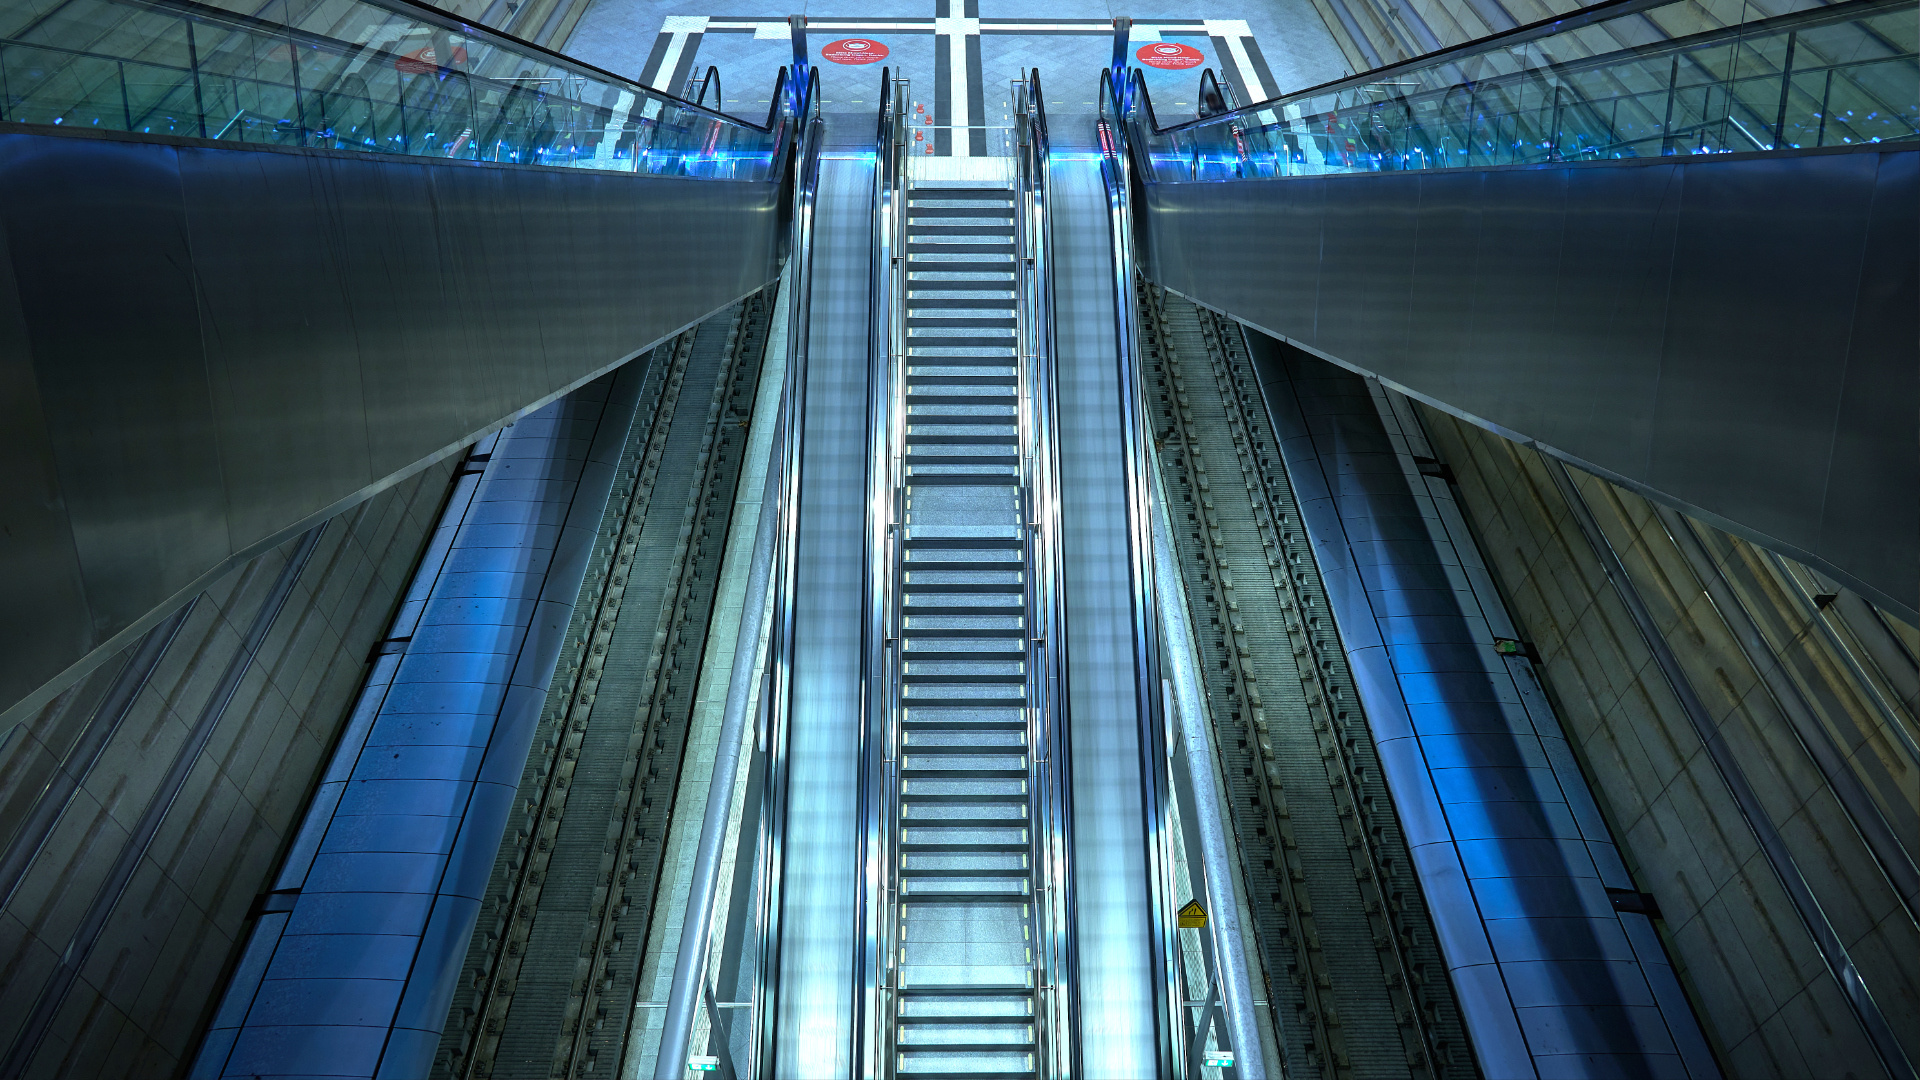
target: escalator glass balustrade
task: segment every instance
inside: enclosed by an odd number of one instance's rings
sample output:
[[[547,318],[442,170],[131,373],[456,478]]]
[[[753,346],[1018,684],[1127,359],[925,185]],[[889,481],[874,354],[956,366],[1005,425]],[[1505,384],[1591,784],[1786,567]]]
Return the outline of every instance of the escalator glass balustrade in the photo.
[[[1920,26],[1913,0],[1852,0],[1831,5],[1800,0],[1770,15],[1746,4],[1706,19],[1695,3],[1615,2],[1309,90],[1162,127],[1138,71],[1121,83],[1105,80],[1103,112],[1124,116],[1143,180],[1182,182],[1792,150],[1908,140],[1920,135],[1920,65],[1915,58]]]
[[[354,0],[299,8],[283,3],[231,7],[180,0],[70,0],[58,4],[0,3],[0,121],[206,139],[260,146],[321,148],[448,159],[753,181],[768,179],[778,170],[785,133],[785,71],[779,77],[766,123],[755,123],[656,91],[425,7]]]

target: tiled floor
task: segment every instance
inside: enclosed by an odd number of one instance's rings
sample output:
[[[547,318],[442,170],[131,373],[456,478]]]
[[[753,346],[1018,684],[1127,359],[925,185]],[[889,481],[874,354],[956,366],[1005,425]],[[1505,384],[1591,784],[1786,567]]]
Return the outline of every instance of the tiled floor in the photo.
[[[1317,84],[1347,72],[1347,66],[1310,0],[1213,0],[1140,9],[1115,0],[1059,0],[1040,6],[1021,0],[846,0],[812,3],[794,5],[809,18],[809,46],[822,78],[823,99],[830,111],[864,111],[877,102],[881,66],[911,81],[914,101],[941,125],[963,123],[982,129],[975,139],[937,139],[936,155],[1002,154],[1011,83],[1030,67],[1040,69],[1057,145],[1073,145],[1088,139],[1090,129],[1080,120],[1095,111],[1098,72],[1112,56],[1111,18],[1125,14],[1136,20],[1129,50],[1162,40],[1189,45],[1204,54],[1199,66],[1177,70],[1143,69],[1162,124],[1192,115],[1201,70],[1212,67],[1229,79],[1245,101]],[[672,91],[683,88],[689,76],[712,65],[720,70],[728,110],[758,118],[768,106],[776,70],[792,56],[786,25],[787,7],[701,14],[702,0],[596,0],[562,51],[602,67]],[[824,46],[857,36],[883,45],[885,58],[865,65],[845,65],[821,59]]]

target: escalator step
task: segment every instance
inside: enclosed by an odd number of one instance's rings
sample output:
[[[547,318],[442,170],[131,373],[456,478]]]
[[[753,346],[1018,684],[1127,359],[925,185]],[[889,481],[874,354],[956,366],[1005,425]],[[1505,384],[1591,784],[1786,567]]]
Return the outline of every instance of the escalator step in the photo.
[[[966,435],[920,434],[909,433],[905,437],[908,444],[987,445],[1016,445],[1018,440],[1016,435]]]
[[[1012,309],[1016,307],[1016,299],[1010,295],[995,295],[978,298],[956,297],[915,297],[910,294],[906,304],[909,311],[945,310],[952,309]],[[956,287],[963,282],[952,282]],[[961,291],[957,289],[948,291]]]
[[[992,275],[1000,285],[1009,285],[1016,265],[1011,258],[1001,261],[974,261],[970,262],[950,261],[915,260],[910,258],[907,265],[908,272],[938,272],[977,275]],[[935,281],[920,279],[919,288],[936,289],[952,287],[945,281]]]
[[[910,331],[917,329],[1002,329],[1011,330],[1017,328],[1017,319],[1010,317],[947,316],[938,315],[916,316],[910,314],[905,323]]]
[[[909,218],[999,217],[1012,218],[1015,209],[1010,205],[991,203],[979,206],[953,207],[913,206],[910,201],[908,213]]]
[[[909,189],[908,194],[910,202],[925,200],[954,200],[991,201],[1009,204],[1013,202],[1014,194],[1010,188],[945,188],[917,186]]]
[[[908,256],[929,254],[982,255],[999,254],[1012,255],[1015,245],[1010,241],[1003,243],[957,243],[915,242],[910,239],[907,244]]]
[[[921,237],[960,236],[997,237],[1013,237],[1015,233],[1014,226],[1010,223],[1003,225],[945,225],[915,224],[909,223],[907,230],[908,241]]]

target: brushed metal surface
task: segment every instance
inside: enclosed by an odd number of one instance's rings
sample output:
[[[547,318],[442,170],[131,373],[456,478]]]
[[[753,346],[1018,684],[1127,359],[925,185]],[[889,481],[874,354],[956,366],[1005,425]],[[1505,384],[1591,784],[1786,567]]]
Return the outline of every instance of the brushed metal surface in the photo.
[[[813,257],[812,307],[801,427],[802,445],[791,711],[789,720],[787,822],[783,846],[774,1051],[770,1075],[815,1080],[849,1075],[855,1035],[855,941],[859,867],[853,858],[861,825],[858,792],[861,700],[862,588],[868,456],[867,386],[873,173],[872,159],[827,153],[821,163]]]
[[[1920,151],[1883,146],[1855,151],[1738,156],[1145,186],[1146,269],[1161,284],[1301,347],[1819,568],[1911,619],[1920,593],[1920,459],[1915,456],[1920,388],[1914,297],[1920,274]]]
[[[441,520],[449,542],[423,562],[387,638],[406,642],[396,659],[374,666],[356,707],[356,718],[329,764],[294,848],[270,887],[291,911],[286,924],[259,924],[192,1069],[195,1077],[275,1075],[424,1076],[429,1072],[538,721],[636,406],[644,370],[637,366],[596,382],[522,419],[494,439],[482,476],[462,479]]]
[[[124,645],[212,576],[444,456],[489,429],[578,386],[772,279],[781,214],[777,185],[393,158],[320,150],[236,149],[213,143],[119,135],[95,137],[0,124],[0,380],[4,380],[6,529],[0,548],[9,617],[0,636],[0,729],[84,671],[94,650]]]
[[[1516,634],[1446,481],[1421,474],[1416,459],[1433,453],[1407,402],[1345,371],[1270,342],[1254,351],[1255,367],[1310,541],[1328,583],[1329,599],[1434,922],[1482,1071],[1488,1077],[1630,1076],[1714,1077],[1719,1075],[1658,940],[1635,940],[1648,926],[1643,915],[1615,911],[1608,889],[1634,887],[1556,716],[1526,659],[1498,654],[1494,639]]]
[[[1156,1073],[1158,997],[1148,827],[1136,666],[1126,461],[1112,247],[1105,227],[1109,208],[1097,161],[1079,158],[1053,161],[1056,350],[1064,592],[1067,612],[1066,662],[1071,732],[1073,917],[1080,1070],[1085,1077],[1148,1077]]]

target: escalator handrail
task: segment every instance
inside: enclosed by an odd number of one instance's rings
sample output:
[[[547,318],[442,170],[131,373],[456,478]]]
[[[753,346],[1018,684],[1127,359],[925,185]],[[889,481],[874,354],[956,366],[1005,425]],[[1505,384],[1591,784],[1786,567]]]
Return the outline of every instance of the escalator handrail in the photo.
[[[1023,99],[1015,98],[1017,139],[1016,212],[1023,216],[1016,230],[1020,337],[1024,424],[1029,439],[1023,470],[1033,523],[1027,534],[1029,636],[1045,643],[1027,652],[1042,659],[1026,666],[1030,713],[1029,766],[1035,774],[1036,875],[1044,885],[1044,902],[1036,901],[1036,985],[1053,987],[1053,994],[1036,1004],[1036,1055],[1041,1075],[1069,1076],[1078,1074],[1078,1016],[1074,954],[1071,790],[1071,756],[1065,676],[1065,605],[1061,587],[1062,543],[1061,539],[1049,136],[1040,73],[1029,72]]]
[[[787,284],[787,359],[781,400],[780,433],[770,467],[779,470],[779,503],[773,585],[773,610],[757,746],[768,757],[761,793],[763,805],[757,849],[755,922],[761,929],[761,959],[756,971],[753,1058],[757,1064],[774,1060],[779,970],[782,867],[789,773],[788,740],[794,654],[795,598],[797,589],[801,458],[804,448],[805,395],[812,286],[813,234],[824,132],[819,103],[817,70],[808,74],[802,114],[797,117],[798,136],[788,248],[791,271]]]
[[[860,685],[865,688],[858,752],[857,950],[859,958],[854,967],[853,1076],[887,1076],[895,1008],[888,994],[897,988],[896,920],[892,910],[898,891],[899,692],[902,667],[896,619],[899,612],[900,532],[893,523],[904,520],[900,492],[906,469],[896,454],[898,428],[904,421],[904,285],[899,267],[905,210],[904,126],[905,84],[883,67],[876,133],[868,307],[868,494],[864,524],[867,540],[864,571]]]
[[[1143,131],[1156,136],[1177,134],[1227,123],[1262,124],[1256,114],[1281,110],[1293,104],[1375,84],[1399,74],[1460,61],[1485,52],[1506,48],[1655,8],[1672,6],[1675,0],[1612,0],[1562,16],[1557,16],[1434,52],[1210,115],[1162,127],[1158,123],[1144,79],[1138,69],[1132,70],[1128,94],[1138,97],[1137,115]],[[1510,79],[1535,78],[1543,74],[1563,74],[1609,66],[1628,58],[1646,59],[1694,50],[1723,39],[1730,40],[1786,28],[1860,19],[1863,8],[1892,8],[1910,6],[1905,0],[1843,0],[1839,3],[1708,29],[1695,34],[1525,69],[1474,82],[1485,87]]]
[[[1172,919],[1173,857],[1167,810],[1171,797],[1167,765],[1172,743],[1162,701],[1156,591],[1152,551],[1151,432],[1146,424],[1143,380],[1139,376],[1138,319],[1134,301],[1134,230],[1132,176],[1136,168],[1124,129],[1127,119],[1110,68],[1102,72],[1100,133],[1102,146],[1101,169],[1109,205],[1109,229],[1113,255],[1116,358],[1119,370],[1128,544],[1136,707],[1139,721],[1141,779],[1149,884],[1149,910],[1154,992],[1157,996],[1155,1032],[1156,1073],[1182,1076],[1184,1048],[1174,1033],[1180,1029],[1177,928]]]

